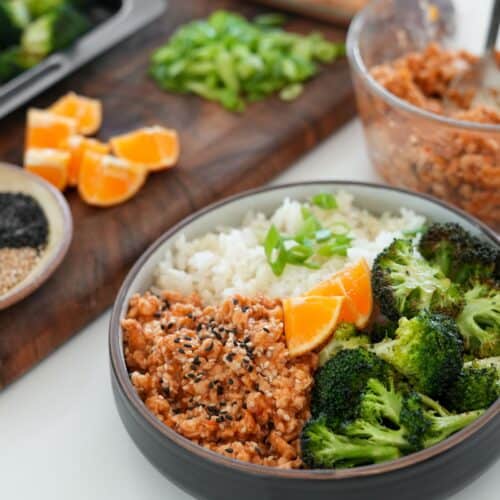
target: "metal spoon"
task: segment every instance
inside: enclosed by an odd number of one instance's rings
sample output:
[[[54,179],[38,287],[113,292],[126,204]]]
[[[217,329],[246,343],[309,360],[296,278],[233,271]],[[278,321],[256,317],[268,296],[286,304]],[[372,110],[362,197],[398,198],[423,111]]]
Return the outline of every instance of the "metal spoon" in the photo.
[[[472,68],[454,82],[452,83],[451,88],[461,94],[466,95],[470,93],[474,95],[471,103],[471,107],[481,105],[490,107],[494,107],[500,110],[500,68],[498,67],[495,50],[500,24],[500,0],[495,0],[493,6],[484,54]]]

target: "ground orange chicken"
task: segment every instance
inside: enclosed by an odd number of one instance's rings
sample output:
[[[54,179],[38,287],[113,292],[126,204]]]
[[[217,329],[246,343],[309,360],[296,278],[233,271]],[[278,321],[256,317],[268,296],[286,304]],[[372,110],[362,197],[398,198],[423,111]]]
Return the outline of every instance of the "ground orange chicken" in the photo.
[[[226,300],[218,306],[203,307],[198,296],[184,297],[176,293],[166,292],[160,297],[147,293],[131,297],[127,317],[122,321],[126,361],[132,383],[148,408],[163,422],[185,437],[207,448],[233,458],[263,465],[294,469],[303,465],[299,456],[299,437],[302,426],[309,417],[309,403],[314,371],[317,365],[317,354],[311,353],[294,359],[289,356],[285,342],[281,301],[262,297],[250,298],[238,296]]]

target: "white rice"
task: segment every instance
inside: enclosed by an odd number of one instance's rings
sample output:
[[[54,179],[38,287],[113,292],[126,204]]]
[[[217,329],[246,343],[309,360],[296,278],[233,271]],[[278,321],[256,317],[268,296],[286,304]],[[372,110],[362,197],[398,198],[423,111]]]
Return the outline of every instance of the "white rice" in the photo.
[[[402,208],[399,214],[386,213],[376,216],[353,205],[353,195],[342,191],[336,194],[338,208],[334,210],[323,210],[314,206],[307,205],[325,228],[331,228],[340,222],[345,223],[351,228],[350,234],[354,239],[346,257],[330,257],[317,271],[288,264],[280,277],[274,275],[266,259],[262,243],[269,228],[272,223],[283,233],[295,234],[303,223],[301,208],[304,204],[287,198],[270,218],[261,213],[249,213],[239,228],[219,228],[201,237],[188,241],[182,233],[175,242],[172,248],[167,250],[163,259],[156,269],[153,289],[158,290],[172,290],[187,294],[197,292],[205,303],[212,304],[236,293],[251,296],[261,293],[271,297],[282,297],[299,295],[330,275],[344,267],[347,263],[365,257],[371,266],[376,255],[396,238],[401,237],[403,230],[416,230],[425,223],[425,218],[408,209]]]

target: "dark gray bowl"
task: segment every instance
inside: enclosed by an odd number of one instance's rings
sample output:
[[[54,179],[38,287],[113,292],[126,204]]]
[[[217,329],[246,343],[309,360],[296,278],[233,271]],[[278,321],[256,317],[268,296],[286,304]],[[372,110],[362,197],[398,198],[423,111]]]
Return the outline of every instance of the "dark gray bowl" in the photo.
[[[387,210],[397,211],[402,206],[410,208],[435,221],[458,222],[471,232],[496,245],[500,244],[498,237],[484,225],[464,213],[430,197],[390,187],[352,182],[318,181],[258,189],[241,194],[207,207],[181,222],[160,237],[143,255],[129,273],[118,295],[111,317],[109,342],[113,391],[119,413],[128,432],[141,451],[165,476],[198,499],[221,500],[303,500],[307,498],[318,500],[358,500],[362,499],[379,500],[426,500],[443,497],[457,491],[476,478],[500,456],[500,399],[482,417],[460,432],[435,446],[400,459],[382,464],[343,470],[282,470],[240,462],[209,451],[191,442],[163,424],[145,407],[129,380],[123,354],[120,321],[125,315],[129,298],[133,293],[146,290],[151,283],[151,272],[162,257],[164,251],[181,231],[189,238],[209,231],[219,225],[236,225],[250,208],[271,212],[286,197],[305,199],[316,193],[327,190],[346,189],[356,196],[356,204],[375,212]]]

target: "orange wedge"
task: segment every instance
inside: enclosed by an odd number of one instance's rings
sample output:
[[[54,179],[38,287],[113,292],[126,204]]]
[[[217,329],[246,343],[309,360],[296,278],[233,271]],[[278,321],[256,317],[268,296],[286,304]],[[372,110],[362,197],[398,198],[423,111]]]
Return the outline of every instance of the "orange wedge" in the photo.
[[[172,166],[177,162],[179,154],[179,139],[176,131],[157,126],[142,129],[123,135],[114,137],[110,141],[111,147],[115,155],[131,162],[146,166],[151,171],[161,170]]]
[[[102,103],[98,100],[78,95],[74,92],[70,92],[56,101],[49,109],[49,111],[58,115],[76,120],[78,133],[85,135],[92,135],[98,131],[102,123]]]
[[[333,275],[333,276],[315,286],[304,295],[309,296],[340,296],[345,297],[340,315],[339,322],[356,323],[358,318],[358,312],[351,298],[348,297],[340,279]]]
[[[320,283],[307,292],[305,296],[334,296],[343,295],[346,299],[342,307],[340,317],[340,321],[354,323],[358,328],[362,328],[367,325],[371,315],[373,307],[373,298],[371,284],[371,275],[369,267],[365,259],[363,258],[353,264],[349,265],[326,280]]]
[[[109,145],[106,144],[94,139],[84,137],[80,135],[71,135],[63,146],[65,150],[69,151],[71,156],[68,168],[68,184],[71,186],[76,186],[78,182],[79,171],[84,154],[87,150],[102,154],[107,154],[109,151]]]
[[[292,357],[298,356],[311,351],[325,342],[331,335],[338,323],[344,299],[344,297],[314,296],[287,298],[283,300],[285,334],[289,352]]]
[[[50,112],[36,109],[31,109],[28,111],[26,141],[26,149],[35,148],[58,148],[68,140],[69,136],[76,133],[76,121],[70,118],[60,116]]]
[[[147,175],[147,170],[143,167],[115,157],[101,154],[88,150],[84,153],[79,173],[78,186],[79,193],[83,200],[91,205],[98,206],[109,206],[121,203],[133,197],[144,183]]]
[[[47,148],[31,148],[26,151],[24,163],[27,170],[43,178],[55,186],[59,190],[64,190],[67,184],[68,176],[68,167],[70,156],[68,152],[60,150]]]

